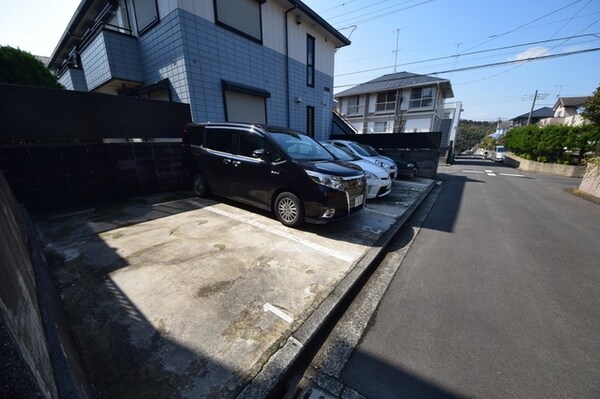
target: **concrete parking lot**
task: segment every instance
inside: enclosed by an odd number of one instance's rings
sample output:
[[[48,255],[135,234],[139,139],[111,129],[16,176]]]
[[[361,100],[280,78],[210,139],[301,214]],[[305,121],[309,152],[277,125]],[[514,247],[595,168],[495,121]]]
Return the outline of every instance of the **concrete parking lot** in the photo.
[[[268,389],[317,330],[327,314],[358,278],[385,243],[386,237],[395,231],[424,198],[435,183],[432,179],[395,180],[392,193],[384,198],[368,202],[366,208],[356,216],[343,221],[326,225],[306,225],[301,229],[285,228],[270,214],[217,198],[200,199],[181,193],[143,197],[60,214],[42,215],[35,221],[49,256],[71,328],[89,378],[99,397],[228,397],[261,395]]]

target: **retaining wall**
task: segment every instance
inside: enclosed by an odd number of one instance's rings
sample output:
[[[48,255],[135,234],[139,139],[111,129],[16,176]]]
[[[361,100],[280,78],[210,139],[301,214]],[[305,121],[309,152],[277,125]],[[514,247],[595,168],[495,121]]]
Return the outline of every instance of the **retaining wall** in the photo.
[[[0,234],[2,241],[0,249],[0,310],[2,330],[8,332],[9,339],[4,343],[3,351],[7,351],[10,356],[10,367],[5,367],[7,359],[2,358],[3,365],[0,390],[1,397],[91,398],[91,392],[77,352],[71,338],[70,331],[65,319],[61,300],[53,283],[41,245],[36,235],[34,226],[25,209],[17,203],[2,173],[0,173]]]
[[[506,155],[504,163],[509,166],[525,171],[528,171],[559,176],[572,177],[580,178],[585,174],[586,166],[563,165],[551,163],[543,163],[525,159],[511,153]]]

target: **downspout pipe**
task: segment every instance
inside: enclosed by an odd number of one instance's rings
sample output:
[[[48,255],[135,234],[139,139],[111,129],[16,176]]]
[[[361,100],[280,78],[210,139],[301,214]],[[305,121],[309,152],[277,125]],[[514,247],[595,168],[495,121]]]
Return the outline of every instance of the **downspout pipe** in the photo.
[[[287,116],[287,126],[285,127],[291,128],[291,120],[290,113],[291,115],[290,98],[290,83],[289,60],[289,44],[288,21],[288,14],[292,11],[298,8],[296,1],[293,1],[294,6],[286,11],[284,15],[285,25],[285,51],[286,61],[285,59],[286,67],[286,94]]]

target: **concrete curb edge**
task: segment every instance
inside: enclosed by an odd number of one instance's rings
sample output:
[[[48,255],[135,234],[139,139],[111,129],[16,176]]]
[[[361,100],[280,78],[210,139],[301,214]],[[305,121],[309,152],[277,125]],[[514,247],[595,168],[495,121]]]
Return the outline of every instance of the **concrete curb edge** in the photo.
[[[396,234],[437,184],[437,180],[431,180],[428,186],[421,192],[417,198],[394,224],[380,236],[370,249],[361,257],[322,303],[318,307],[272,356],[259,372],[237,397],[239,399],[263,398],[268,396],[280,380],[290,369],[298,358],[328,319],[364,274],[375,265],[375,261],[383,252]]]

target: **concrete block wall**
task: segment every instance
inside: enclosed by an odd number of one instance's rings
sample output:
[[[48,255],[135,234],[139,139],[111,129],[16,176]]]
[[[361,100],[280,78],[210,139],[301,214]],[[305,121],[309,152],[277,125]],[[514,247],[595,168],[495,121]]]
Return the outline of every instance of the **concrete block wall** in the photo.
[[[181,145],[176,143],[143,143],[79,144],[65,145],[0,146],[0,167],[19,201],[32,211],[42,211],[138,195],[176,190],[187,189],[181,163]]]

